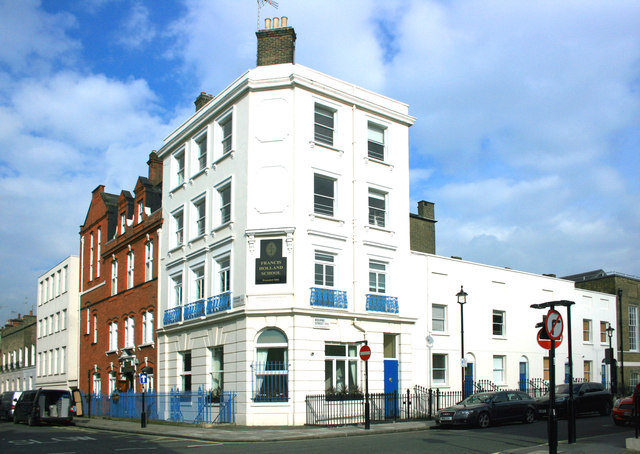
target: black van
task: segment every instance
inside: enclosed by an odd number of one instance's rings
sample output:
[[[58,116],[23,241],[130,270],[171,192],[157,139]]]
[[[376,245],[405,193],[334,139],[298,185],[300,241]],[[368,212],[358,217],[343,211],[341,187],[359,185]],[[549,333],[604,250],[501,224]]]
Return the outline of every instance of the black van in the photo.
[[[6,391],[0,395],[0,419],[12,420],[13,416],[13,411],[16,403],[22,392],[18,391]]]
[[[73,400],[69,390],[40,389],[36,390],[24,391],[16,403],[14,410],[13,419],[14,423],[25,422],[32,426],[43,422],[50,423],[57,423],[70,424],[73,418],[74,406]]]

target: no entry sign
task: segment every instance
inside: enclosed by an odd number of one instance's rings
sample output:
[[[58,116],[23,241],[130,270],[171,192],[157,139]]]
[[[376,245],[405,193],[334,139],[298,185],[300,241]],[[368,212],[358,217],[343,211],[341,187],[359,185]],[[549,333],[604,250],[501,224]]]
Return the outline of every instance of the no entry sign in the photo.
[[[367,345],[363,345],[360,350],[359,355],[361,359],[361,360],[366,361],[370,358],[371,354],[371,350],[369,346]]]

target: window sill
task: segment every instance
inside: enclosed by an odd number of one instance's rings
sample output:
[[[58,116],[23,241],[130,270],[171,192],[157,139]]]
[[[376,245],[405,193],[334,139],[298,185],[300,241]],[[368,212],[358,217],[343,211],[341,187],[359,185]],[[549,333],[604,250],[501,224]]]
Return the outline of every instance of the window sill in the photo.
[[[185,189],[188,183],[184,182],[175,187],[169,191],[170,193],[170,197],[172,197],[172,195],[182,189]]]
[[[154,347],[155,345],[155,343],[153,342],[147,342],[149,343],[145,343],[138,345],[138,350],[142,349],[143,348],[150,347]]]
[[[441,332],[431,332],[430,334],[434,336],[447,336],[451,335],[447,332],[443,332],[445,331]]]
[[[231,230],[233,227],[234,222],[232,221],[228,221],[212,229],[211,231],[214,235],[218,232],[226,228],[228,228]]]
[[[334,147],[334,146],[319,142],[315,141],[310,141],[309,143],[311,148],[318,147],[340,153],[342,156],[344,153],[344,151],[340,149]]]
[[[311,220],[319,219],[334,222],[343,225],[345,224],[345,221],[331,216],[315,213],[313,213],[309,215]]]
[[[118,349],[113,349],[115,350],[109,350],[105,352],[106,357],[107,356],[111,354],[116,354],[118,353]]]
[[[384,227],[375,226],[375,225],[368,224],[365,226],[365,230],[372,230],[379,231],[384,233],[393,234],[391,235],[395,234],[395,232]]]
[[[194,175],[191,176],[189,180],[189,184],[192,185],[194,180],[204,174],[208,175],[209,173],[209,168],[206,167],[202,169],[197,171]]]
[[[369,164],[369,162],[377,164],[388,167],[390,170],[394,170],[394,165],[391,164],[384,161],[373,158],[366,156],[365,158],[364,156],[365,163]]]
[[[211,169],[216,170],[216,169],[219,164],[227,159],[233,159],[234,157],[235,152],[234,150],[230,150],[230,151],[224,154],[213,162],[211,166]]]
[[[505,336],[493,335],[492,338],[494,340],[507,340],[509,339]]]

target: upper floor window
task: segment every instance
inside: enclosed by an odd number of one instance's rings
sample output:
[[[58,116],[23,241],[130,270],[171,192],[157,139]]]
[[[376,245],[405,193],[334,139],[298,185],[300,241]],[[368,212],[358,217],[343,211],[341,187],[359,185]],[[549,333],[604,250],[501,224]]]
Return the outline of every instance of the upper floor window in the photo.
[[[334,256],[335,255],[317,251],[315,253],[315,279],[314,281],[315,285],[333,287],[334,285]]]
[[[173,247],[177,247],[182,245],[184,239],[183,235],[184,231],[183,219],[183,211],[184,210],[180,209],[172,214],[173,220],[173,234],[174,232],[173,241]]]
[[[329,216],[334,216],[335,196],[335,180],[331,178],[318,174],[314,174],[314,213]]]
[[[317,142],[326,144],[332,146],[334,145],[334,119],[335,111],[319,104],[315,104],[314,123],[314,140]]]
[[[207,133],[205,132],[196,138],[195,141],[197,152],[198,170],[200,171],[205,169],[207,165]]]
[[[124,234],[125,233],[126,221],[126,215],[123,211],[120,216],[120,234]]]
[[[90,246],[89,267],[89,280],[92,280],[94,276],[94,235],[92,231],[90,234]]]
[[[134,285],[134,268],[135,260],[134,251],[130,251],[127,255],[127,288],[132,288]]]
[[[385,227],[386,223],[386,204],[387,194],[381,191],[369,189],[368,199],[369,213],[369,224],[378,227]]]
[[[193,210],[195,221],[194,229],[194,233],[196,237],[203,236],[205,232],[206,216],[206,200],[204,196],[203,196],[193,202]]]
[[[142,200],[138,202],[137,207],[137,223],[141,223],[143,220],[144,208],[144,204]]]
[[[111,277],[111,295],[113,295],[117,294],[118,290],[118,262],[115,258],[112,263],[111,272],[112,276]]]
[[[205,296],[205,279],[204,266],[201,266],[193,270],[195,289],[195,300],[202,300]]]
[[[220,201],[220,223],[223,224],[230,222],[231,218],[231,185],[227,184],[219,189],[218,190]]]
[[[98,330],[97,319],[97,315],[94,314],[93,317],[93,343],[97,343],[98,337]]]
[[[145,280],[147,281],[153,279],[153,241],[148,241],[145,245]]]
[[[368,157],[375,160],[384,161],[385,155],[385,128],[372,122],[368,122]]]
[[[173,299],[174,307],[181,306],[182,304],[182,274],[177,274],[179,275],[172,276],[173,290]]]
[[[446,306],[442,305],[438,305],[434,304],[432,307],[432,331],[437,332],[446,332]]]
[[[379,293],[386,293],[386,263],[373,260],[369,260],[369,291]]]
[[[602,343],[606,343],[607,341],[607,332],[606,330],[608,326],[608,322],[604,321],[600,321],[600,342]]]
[[[230,271],[231,273],[230,264],[230,258],[231,257],[227,256],[217,260],[217,264],[219,279],[219,293],[224,293],[230,291]]]
[[[222,154],[224,155],[232,151],[232,114],[230,113],[218,121],[221,139],[221,144]]]
[[[583,341],[586,342],[591,342],[592,340],[591,334],[592,330],[592,321],[588,319],[583,319]]]
[[[634,351],[638,351],[638,306],[632,305],[628,305],[629,342],[629,350]]]
[[[180,150],[180,151],[173,155],[173,162],[175,181],[175,186],[182,185],[185,181],[185,157],[184,150]]]
[[[493,310],[493,336],[505,336],[505,312],[503,311]]]
[[[131,347],[135,346],[135,323],[133,317],[130,317],[125,320],[125,340],[124,347]]]
[[[101,269],[100,270],[101,262],[101,229],[102,228],[98,227],[97,232],[97,240],[96,244],[97,248],[96,261],[96,277],[100,277]],[[66,278],[62,281],[64,282],[65,290],[66,291]],[[66,266],[65,268],[65,277],[66,275]]]
[[[118,349],[118,340],[117,342],[118,334],[118,323],[116,322],[113,322],[109,323],[109,346],[108,350],[110,351],[114,351]]]
[[[142,343],[145,344],[153,343],[154,341],[153,335],[154,331],[154,312],[148,311],[143,313],[143,317],[142,321],[143,325],[142,332]]]
[[[87,308],[86,311],[86,333],[87,335],[90,334],[91,326],[90,309]]]

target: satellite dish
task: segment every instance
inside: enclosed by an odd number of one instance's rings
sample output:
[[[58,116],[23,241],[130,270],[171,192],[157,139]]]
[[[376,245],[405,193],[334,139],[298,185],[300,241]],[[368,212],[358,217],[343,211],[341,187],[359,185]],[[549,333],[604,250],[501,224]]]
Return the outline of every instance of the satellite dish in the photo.
[[[434,344],[434,340],[432,336],[430,335],[429,334],[426,338],[427,345],[430,349]]]

